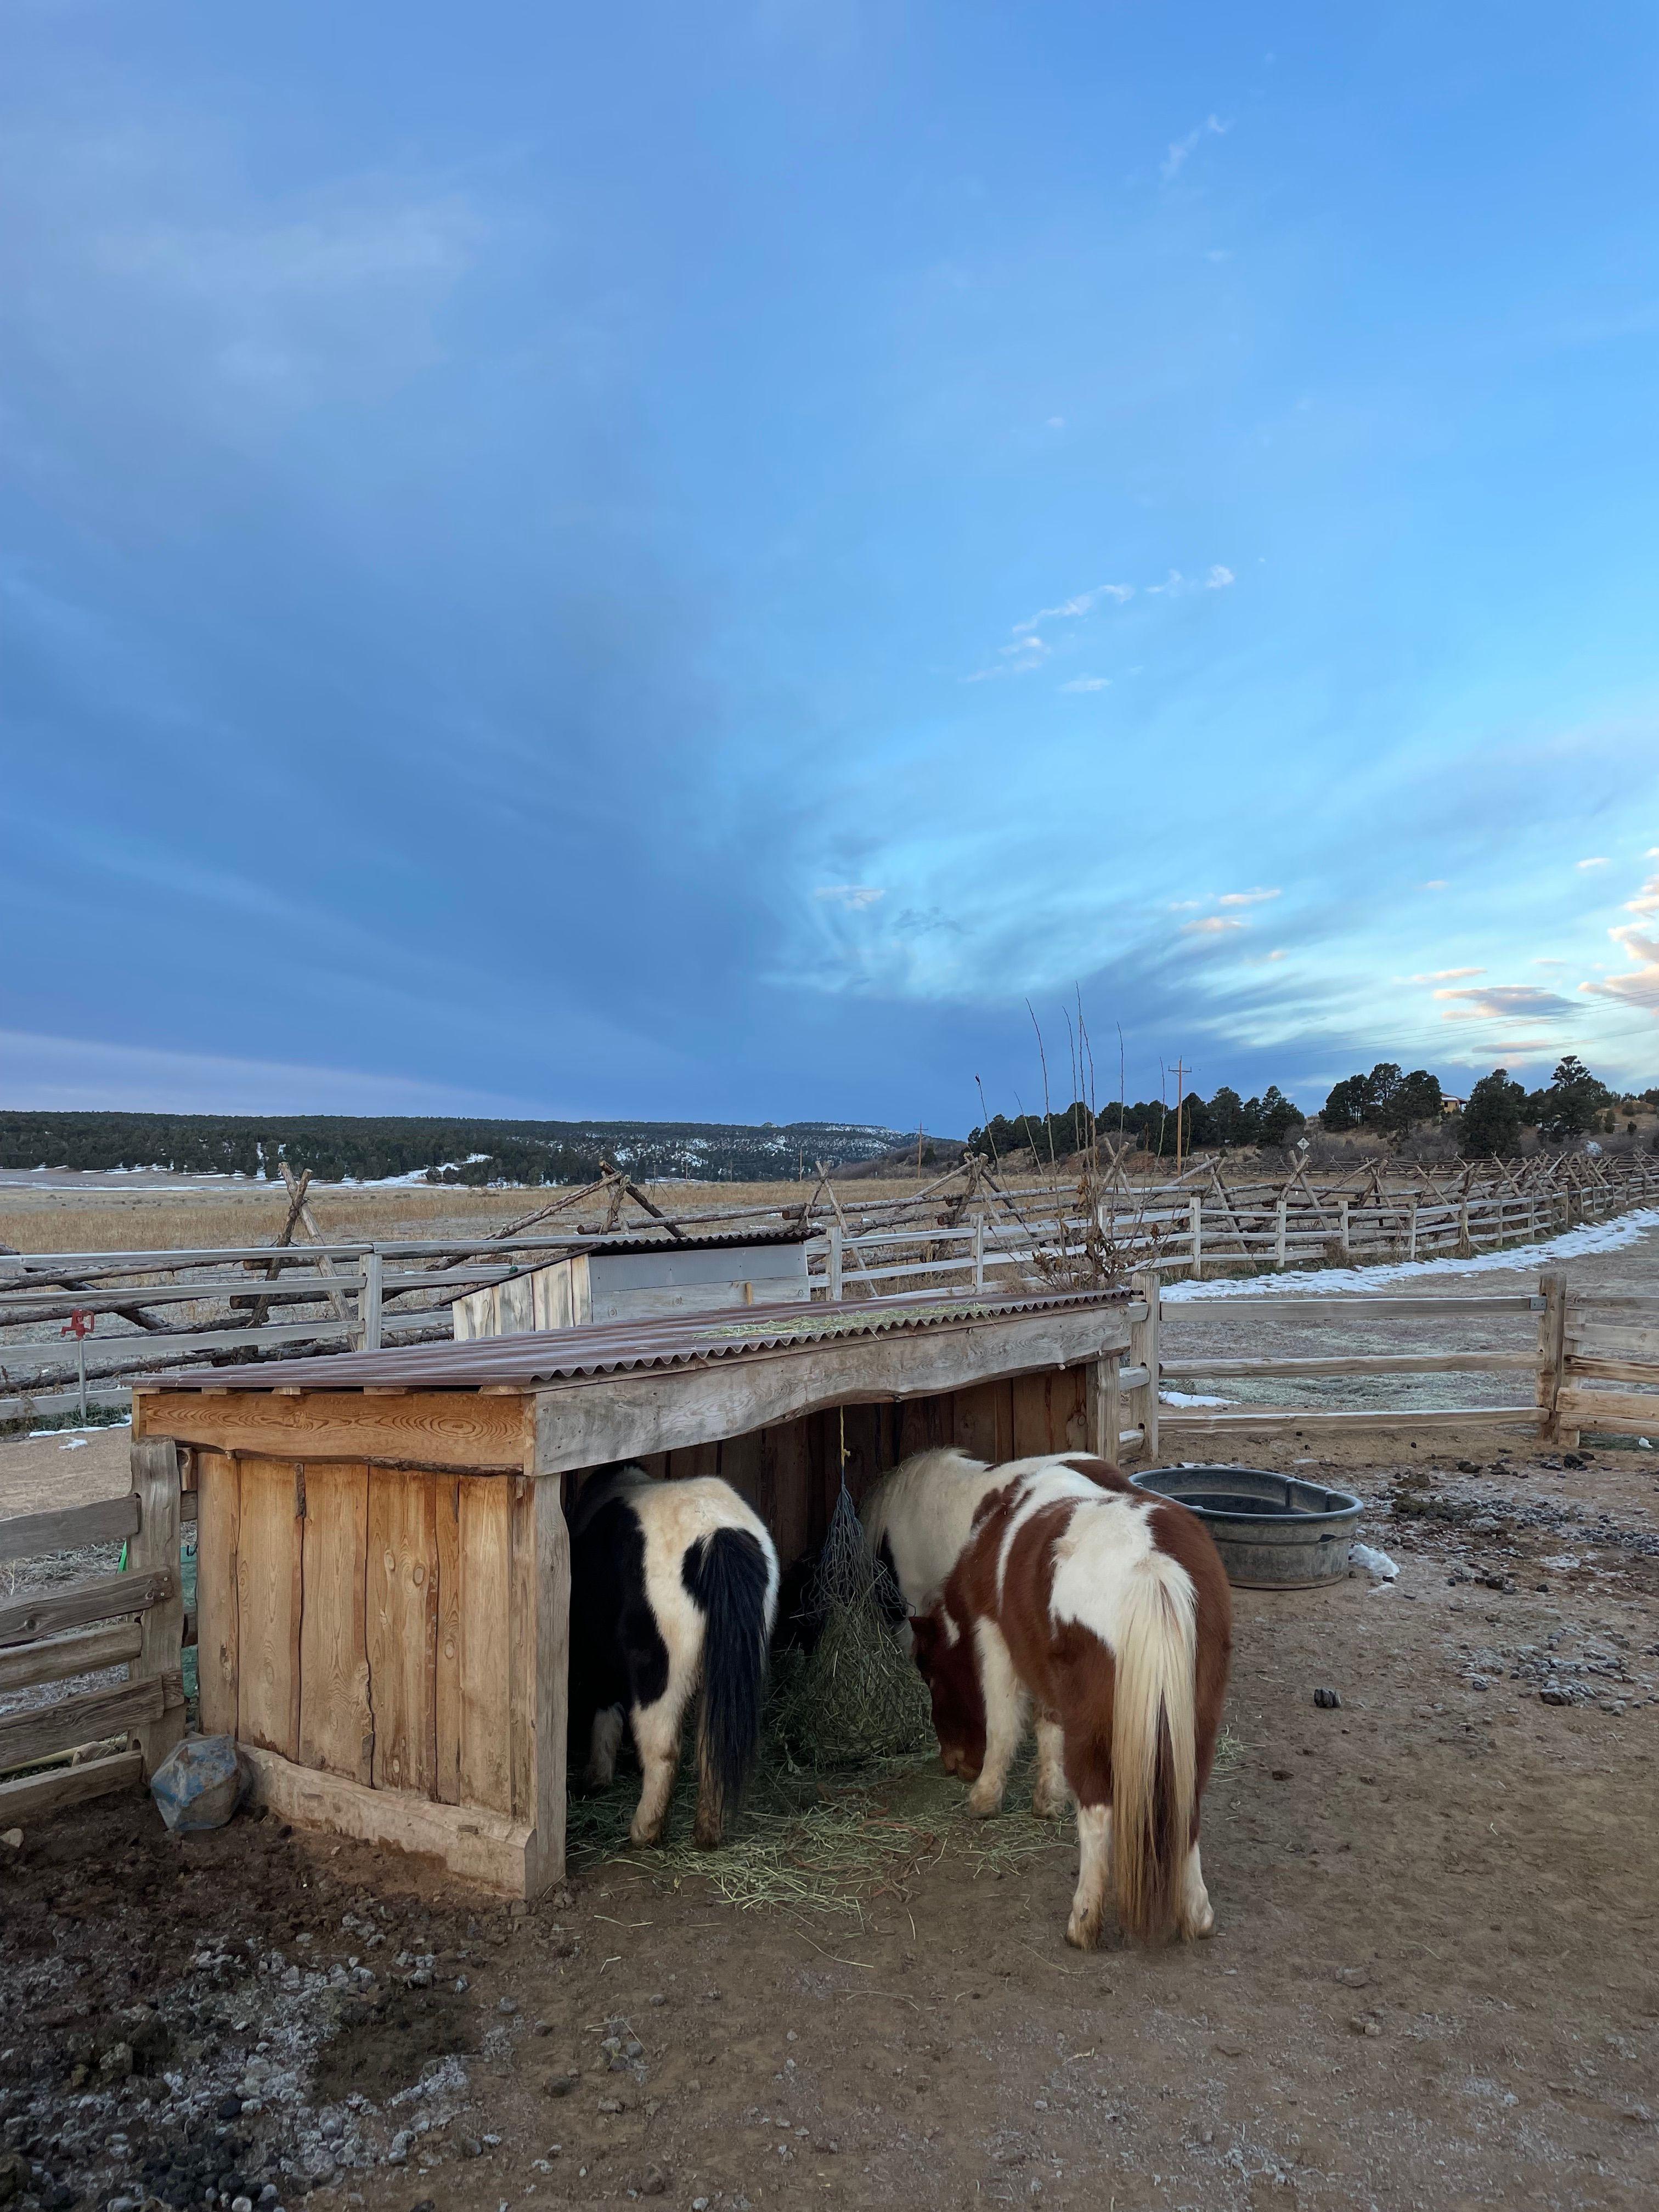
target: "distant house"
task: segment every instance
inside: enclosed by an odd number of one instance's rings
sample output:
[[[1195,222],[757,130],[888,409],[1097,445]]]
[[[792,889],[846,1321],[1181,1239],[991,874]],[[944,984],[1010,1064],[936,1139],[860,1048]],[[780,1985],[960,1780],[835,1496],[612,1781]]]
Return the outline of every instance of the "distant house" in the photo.
[[[1467,1098],[1442,1094],[1441,1110],[1443,1115],[1461,1114],[1466,1109]]]

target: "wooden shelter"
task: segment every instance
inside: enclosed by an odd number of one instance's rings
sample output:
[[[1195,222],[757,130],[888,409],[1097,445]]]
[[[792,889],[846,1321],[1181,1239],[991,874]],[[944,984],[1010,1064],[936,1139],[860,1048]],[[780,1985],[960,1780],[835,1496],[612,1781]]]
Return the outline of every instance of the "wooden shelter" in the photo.
[[[454,1339],[459,1342],[507,1334],[657,1317],[673,1313],[807,1301],[810,1294],[806,1246],[811,1231],[796,1227],[778,1231],[646,1240],[637,1237],[599,1243],[458,1298],[453,1307]]]
[[[1136,1290],[1019,1297],[927,1295],[706,1314],[167,1376],[134,1389],[135,1449],[178,1445],[198,1518],[198,1628],[201,1729],[237,1736],[265,1802],[295,1822],[426,1854],[504,1893],[536,1896],[563,1874],[569,1565],[564,1503],[585,1470],[629,1458],[668,1478],[718,1472],[763,1513],[787,1564],[822,1538],[843,1473],[855,1499],[872,1476],[913,1449],[955,1443],[986,1459],[1156,1439],[1156,1280]]]

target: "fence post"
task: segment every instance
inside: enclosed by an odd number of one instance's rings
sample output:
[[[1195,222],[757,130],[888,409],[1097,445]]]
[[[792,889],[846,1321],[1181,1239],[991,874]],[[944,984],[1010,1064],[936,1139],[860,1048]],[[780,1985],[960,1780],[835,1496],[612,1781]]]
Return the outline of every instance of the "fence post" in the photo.
[[[1419,1200],[1414,1197],[1410,1203],[1408,1217],[1408,1239],[1407,1259],[1414,1261],[1417,1256]]]
[[[1458,1256],[1466,1258],[1473,1255],[1468,1202],[1465,1200],[1460,1203]]]
[[[184,1625],[180,1559],[180,1480],[178,1449],[169,1439],[139,1439],[131,1445],[131,1486],[138,1504],[139,1524],[127,1547],[129,1573],[169,1573],[172,1583],[171,1595],[140,1616],[141,1649],[130,1668],[130,1680],[160,1680],[165,1705],[160,1718],[143,1724],[133,1732],[147,1779],[184,1736],[185,1718],[181,1670]]]
[[[981,1213],[975,1220],[972,1253],[974,1288],[978,1291],[984,1288],[985,1217]]]
[[[1201,1196],[1196,1196],[1190,1201],[1191,1279],[1196,1281],[1203,1280],[1203,1203]]]
[[[1277,1200],[1276,1215],[1274,1267],[1282,1272],[1286,1263],[1287,1195],[1282,1189]]]
[[[1540,1275],[1540,1289],[1546,1304],[1539,1320],[1539,1358],[1537,1392],[1540,1438],[1553,1443],[1561,1441],[1558,1406],[1565,1368],[1565,1276],[1552,1270]]]
[[[1345,1259],[1352,1257],[1350,1212],[1351,1200],[1344,1196],[1338,1201],[1340,1249]]]
[[[1158,1449],[1158,1413],[1160,1279],[1156,1271],[1147,1270],[1136,1273],[1131,1279],[1132,1291],[1146,1304],[1146,1319],[1130,1322],[1130,1362],[1147,1370],[1147,1382],[1138,1388],[1139,1420],[1133,1424],[1142,1429],[1142,1449],[1147,1461],[1155,1462]]]
[[[1121,1381],[1121,1355],[1115,1351],[1098,1358],[1093,1369],[1090,1409],[1091,1450],[1115,1467],[1121,1450],[1122,1401]]]
[[[369,1351],[380,1349],[381,1342],[383,1288],[383,1256],[377,1248],[369,1248],[362,1257],[363,1279],[359,1296],[357,1349]]]
[[[828,1246],[827,1269],[829,1298],[832,1303],[840,1301],[842,1295],[843,1237],[839,1224],[832,1224],[827,1229]]]

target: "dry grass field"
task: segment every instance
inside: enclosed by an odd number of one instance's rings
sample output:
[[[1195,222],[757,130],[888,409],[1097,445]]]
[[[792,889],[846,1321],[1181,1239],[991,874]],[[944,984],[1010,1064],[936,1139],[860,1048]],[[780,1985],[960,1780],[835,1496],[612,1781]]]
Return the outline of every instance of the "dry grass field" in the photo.
[[[0,1187],[0,1241],[26,1253],[199,1249],[264,1243],[280,1231],[288,1208],[281,1188],[223,1186],[194,1191],[159,1184],[112,1192],[105,1177],[88,1177],[87,1188]],[[325,1237],[345,1242],[449,1237],[495,1231],[531,1212],[541,1197],[557,1199],[557,1190],[477,1190],[450,1187],[366,1188],[314,1185],[311,1205]],[[810,1182],[771,1183],[659,1184],[648,1187],[653,1203],[676,1216],[801,1203],[812,1191]],[[599,1228],[605,1219],[603,1205],[591,1201],[555,1218],[555,1226]],[[884,1199],[921,1188],[916,1182],[886,1181],[847,1186],[866,1200],[876,1188]],[[645,1218],[630,1203],[624,1218],[635,1224]]]

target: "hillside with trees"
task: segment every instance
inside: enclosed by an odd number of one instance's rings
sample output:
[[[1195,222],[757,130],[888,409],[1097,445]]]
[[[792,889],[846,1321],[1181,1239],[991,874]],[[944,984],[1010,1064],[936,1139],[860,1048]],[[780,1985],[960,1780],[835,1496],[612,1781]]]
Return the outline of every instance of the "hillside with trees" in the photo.
[[[143,1113],[0,1111],[0,1168],[106,1170],[149,1169],[278,1180],[283,1162],[295,1173],[308,1168],[318,1180],[373,1182],[421,1176],[430,1182],[477,1186],[580,1184],[593,1179],[607,1158],[643,1180],[775,1181],[811,1170],[814,1160],[860,1161],[878,1157],[905,1143],[904,1133],[881,1127],[813,1121],[784,1125],[539,1121],[433,1117],[181,1115]]]

